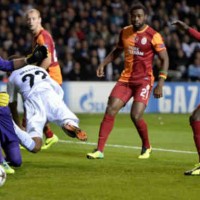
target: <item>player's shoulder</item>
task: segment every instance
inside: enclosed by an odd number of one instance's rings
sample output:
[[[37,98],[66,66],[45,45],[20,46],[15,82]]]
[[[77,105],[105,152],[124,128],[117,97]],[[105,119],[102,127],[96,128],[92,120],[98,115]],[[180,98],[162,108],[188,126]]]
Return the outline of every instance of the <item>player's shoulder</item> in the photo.
[[[121,29],[121,36],[124,37],[125,37],[133,33],[133,29],[132,25],[128,25],[130,26],[126,26]]]
[[[129,30],[133,28],[133,26],[131,25],[129,25],[122,28],[124,30]]]
[[[146,33],[153,36],[154,35],[158,33],[156,30],[149,26],[148,26],[146,30],[145,31]]]
[[[51,38],[52,37],[50,33],[45,29],[42,29],[40,33],[41,36],[46,37],[50,37]]]
[[[126,26],[122,28],[123,33],[124,32],[128,32],[133,30],[133,26],[131,25],[127,26]]]
[[[149,26],[148,27],[145,32],[146,32],[146,34],[150,35],[152,37],[157,37],[155,38],[159,37],[159,38],[163,36],[158,32],[158,31],[153,28]]]

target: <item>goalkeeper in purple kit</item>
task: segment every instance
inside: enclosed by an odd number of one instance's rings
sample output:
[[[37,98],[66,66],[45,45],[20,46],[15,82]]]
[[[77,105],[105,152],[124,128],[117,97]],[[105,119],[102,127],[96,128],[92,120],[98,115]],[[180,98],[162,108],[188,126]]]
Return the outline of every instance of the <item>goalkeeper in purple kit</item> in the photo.
[[[0,148],[1,146],[0,153],[0,163],[3,167],[5,170],[7,174],[13,174],[16,172],[9,165],[9,164],[13,166],[18,167],[21,165],[22,161],[21,155],[19,147],[19,139],[16,134],[15,131],[10,110],[8,106],[9,100],[9,96],[8,94],[4,92],[0,92]],[[12,71],[19,68],[24,66],[24,65],[33,63],[37,63],[41,61],[45,58],[47,57],[47,50],[45,46],[37,46],[31,55],[28,57],[16,59],[10,61],[0,58],[0,70],[5,71]],[[3,157],[1,149],[3,149],[5,154],[5,158]]]

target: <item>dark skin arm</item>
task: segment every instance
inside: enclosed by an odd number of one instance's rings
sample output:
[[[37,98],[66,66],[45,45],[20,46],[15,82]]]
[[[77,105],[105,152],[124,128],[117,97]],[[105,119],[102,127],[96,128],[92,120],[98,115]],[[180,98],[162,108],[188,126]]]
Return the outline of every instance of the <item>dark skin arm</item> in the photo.
[[[189,29],[189,26],[185,23],[183,21],[177,20],[173,22],[172,21],[172,25],[176,25],[179,29],[186,31]]]
[[[9,106],[11,111],[14,122],[22,129],[24,129],[21,124],[21,123],[18,111],[17,110],[17,102],[15,101],[11,103],[9,103]]]
[[[17,69],[23,67],[25,65],[27,65],[27,58],[20,58],[18,59],[14,59],[14,61],[13,59],[14,69]]]
[[[159,59],[161,60],[161,66],[159,70],[166,71],[166,72],[168,71],[169,63],[169,59],[168,54],[166,50],[162,50],[164,51],[158,52]],[[159,78],[158,82],[156,86],[153,91],[153,94],[155,98],[159,98],[163,96],[163,90],[164,80],[165,82],[164,78]]]
[[[123,48],[115,47],[105,58],[103,62],[101,63],[100,64],[97,69],[96,71],[97,77],[103,77],[104,75],[104,69],[106,65],[113,61],[123,52]]]
[[[182,21],[178,20],[173,22],[172,21],[172,25],[175,25],[180,29],[185,31],[191,36],[197,40],[200,41],[200,32],[199,32],[196,30],[192,28]]]

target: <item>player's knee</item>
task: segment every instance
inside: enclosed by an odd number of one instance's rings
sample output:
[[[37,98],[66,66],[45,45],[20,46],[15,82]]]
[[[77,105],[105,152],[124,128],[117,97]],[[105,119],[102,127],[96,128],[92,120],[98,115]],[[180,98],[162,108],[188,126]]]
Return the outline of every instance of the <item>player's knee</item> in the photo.
[[[115,116],[117,114],[118,110],[113,106],[107,106],[106,113],[110,115],[111,116]]]
[[[141,115],[138,113],[139,114],[135,114],[131,113],[130,116],[133,122],[135,123],[141,119]]]
[[[13,159],[9,161],[11,166],[18,167],[20,167],[22,163],[22,158],[20,157],[14,157],[16,158],[11,158]]]
[[[190,124],[195,121],[200,121],[200,116],[195,113],[194,113],[190,116],[189,120]]]

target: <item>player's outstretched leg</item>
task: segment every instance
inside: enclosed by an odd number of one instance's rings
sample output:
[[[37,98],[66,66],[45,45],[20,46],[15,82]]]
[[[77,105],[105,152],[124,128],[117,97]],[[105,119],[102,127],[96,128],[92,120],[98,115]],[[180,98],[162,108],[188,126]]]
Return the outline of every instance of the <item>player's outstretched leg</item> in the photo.
[[[87,141],[87,136],[86,132],[75,126],[68,123],[66,124],[64,124],[62,128],[67,135],[73,138],[76,138],[82,141]]]
[[[200,163],[199,163],[197,164],[196,164],[194,168],[188,171],[184,172],[184,175],[196,176],[200,175]]]

